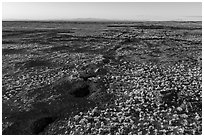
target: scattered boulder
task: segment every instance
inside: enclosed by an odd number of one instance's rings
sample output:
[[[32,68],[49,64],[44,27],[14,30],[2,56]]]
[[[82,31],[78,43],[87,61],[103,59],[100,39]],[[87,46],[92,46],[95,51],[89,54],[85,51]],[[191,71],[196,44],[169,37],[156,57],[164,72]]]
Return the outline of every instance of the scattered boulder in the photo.
[[[86,72],[81,72],[80,74],[80,78],[81,78],[85,81],[87,81],[89,78],[96,77],[96,73],[93,71],[84,71]]]
[[[98,76],[102,76],[106,74],[108,72],[106,68],[102,67],[99,67],[103,64],[91,64],[87,65],[81,68],[83,70],[79,72],[79,77],[83,79],[85,81],[86,81],[90,78],[96,77]]]
[[[95,116],[99,116],[100,114],[100,110],[99,112],[98,107],[95,107],[92,111],[92,115]]]
[[[108,73],[107,69],[103,68],[99,68],[94,71],[98,74],[96,75],[104,75]]]
[[[198,56],[197,59],[199,65],[202,65],[202,56]]]
[[[79,115],[75,115],[74,118],[77,122],[80,118],[80,116]]]

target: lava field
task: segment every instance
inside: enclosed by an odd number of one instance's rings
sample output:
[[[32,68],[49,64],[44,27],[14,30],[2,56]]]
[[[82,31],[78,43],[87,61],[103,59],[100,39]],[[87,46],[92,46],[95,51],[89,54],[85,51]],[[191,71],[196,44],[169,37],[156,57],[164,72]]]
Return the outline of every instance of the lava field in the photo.
[[[72,22],[2,21],[2,134],[6,135],[77,135],[137,135],[202,135],[202,22],[176,22],[172,21],[166,22]]]

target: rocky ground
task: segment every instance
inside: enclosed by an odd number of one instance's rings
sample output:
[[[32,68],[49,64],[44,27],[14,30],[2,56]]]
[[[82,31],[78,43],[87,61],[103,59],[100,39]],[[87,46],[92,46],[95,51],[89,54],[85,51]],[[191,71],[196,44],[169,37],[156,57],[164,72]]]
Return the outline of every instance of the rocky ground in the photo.
[[[122,23],[61,23],[51,22],[45,23],[7,22],[3,22],[2,73],[2,134],[102,134],[125,135],[141,134],[150,135],[172,134],[187,135],[202,134],[202,62],[201,22],[154,22]],[[43,29],[42,26],[46,26],[50,29]],[[30,29],[25,29],[28,25]]]

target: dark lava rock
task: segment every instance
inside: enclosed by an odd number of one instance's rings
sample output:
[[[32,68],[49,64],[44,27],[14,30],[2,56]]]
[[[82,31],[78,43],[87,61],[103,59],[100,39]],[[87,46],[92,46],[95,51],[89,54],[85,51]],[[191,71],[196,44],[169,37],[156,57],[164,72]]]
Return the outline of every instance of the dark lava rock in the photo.
[[[57,119],[63,117],[69,117],[70,115],[79,111],[84,111],[91,107],[95,107],[98,104],[103,104],[111,98],[106,92],[105,82],[101,79],[87,80],[87,81],[80,79],[72,79],[69,77],[65,77],[50,85],[45,86],[29,92],[26,96],[32,97],[36,96],[35,101],[29,105],[32,106],[31,110],[23,112],[14,112],[9,115],[7,120],[14,123],[3,131],[3,134],[20,135],[39,134],[43,133],[48,126]],[[50,100],[46,99],[53,96],[53,95],[57,95],[57,97]],[[102,68],[101,72],[105,71]]]
[[[47,60],[41,59],[35,58],[37,59],[31,59],[27,61],[23,62],[19,62],[15,63],[15,67],[16,67],[19,68],[17,67],[24,69],[25,68],[29,68],[27,69],[34,67],[50,66],[53,65]]]
[[[94,108],[92,111],[93,116],[99,116],[100,115],[100,111],[99,113],[98,108]]]
[[[107,69],[103,68],[98,68],[96,71],[97,75],[104,75],[108,73]]]
[[[80,76],[79,77],[83,79],[85,81],[86,81],[90,78],[92,77],[96,77],[97,76],[96,72],[97,68],[98,68],[96,64],[90,64],[86,65],[82,67],[80,73],[79,71]]]
[[[106,64],[110,63],[110,59],[106,58],[101,61],[104,61],[102,62]]]
[[[13,123],[13,124],[2,131],[2,135],[28,135],[32,133],[25,127],[27,127],[27,123],[26,122],[23,124],[20,122],[17,122]]]
[[[101,80],[99,79],[95,81],[90,80],[86,80],[78,79],[72,80],[69,78],[63,78],[63,79],[58,81],[57,83],[53,84],[52,89],[53,90],[57,93],[59,93],[59,92],[65,95],[65,96],[69,96],[70,95],[74,97],[86,97],[91,96],[93,93],[98,92],[105,92],[106,88],[105,87],[105,83]],[[101,70],[100,74],[101,73],[104,73],[105,70]]]
[[[25,52],[25,49],[2,49],[2,53],[3,55],[6,54],[20,54]]]
[[[115,61],[115,53],[111,53],[111,52],[102,56],[104,57],[102,58],[105,58],[101,61],[106,64],[107,64],[111,62],[111,61]]]
[[[164,102],[165,103],[169,106],[173,106],[171,105],[176,106],[178,105],[178,94],[179,92],[175,90],[166,90],[168,91],[163,91],[161,92],[162,96],[162,99]]]
[[[49,124],[54,122],[56,119],[55,117],[43,117],[45,118],[41,118],[37,120],[32,123],[31,128],[32,134],[38,134],[44,131],[44,130]]]
[[[49,65],[49,62],[46,60],[34,59],[36,60],[31,60],[27,61],[24,65],[24,67],[28,68],[32,67],[45,66]]]
[[[88,99],[93,101],[97,104],[100,104],[101,105],[106,103],[111,100],[114,96],[113,94],[109,94],[104,92],[96,91],[98,92],[95,92],[88,97]]]
[[[87,81],[89,78],[96,77],[96,73],[94,71],[90,72],[88,72],[84,71],[86,72],[81,72],[80,74],[80,78],[81,78],[85,81]]]
[[[83,79],[85,81],[86,81],[90,78],[99,76],[103,76],[108,72],[107,69],[106,69],[101,66],[103,64],[92,64],[90,65],[85,66],[87,67],[83,67],[81,72],[79,72],[80,76],[79,77]]]
[[[90,94],[89,85],[84,84],[82,85],[81,85],[75,89],[70,92],[70,94],[74,96],[75,97],[84,97]]]
[[[44,131],[44,130],[48,125],[56,120],[56,117],[44,117],[42,118],[37,119],[33,120],[33,119],[28,120],[24,120],[15,122],[10,126],[3,130],[2,134],[5,135],[35,135],[39,134],[39,133]]]

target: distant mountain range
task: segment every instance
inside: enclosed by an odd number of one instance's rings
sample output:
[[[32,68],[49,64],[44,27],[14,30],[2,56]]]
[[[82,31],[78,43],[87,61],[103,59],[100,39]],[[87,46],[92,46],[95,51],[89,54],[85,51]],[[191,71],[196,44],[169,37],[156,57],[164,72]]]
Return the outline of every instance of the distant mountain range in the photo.
[[[75,19],[69,19],[67,20],[74,21],[88,21],[92,22],[97,21],[95,22],[102,21],[116,21],[114,20],[107,19],[97,18],[77,18]]]
[[[118,19],[111,19],[95,18],[74,18],[72,19],[46,19],[42,20],[42,19],[37,20],[29,19],[3,19],[3,21],[69,21],[84,22],[116,22],[114,21],[124,22],[122,21],[126,22],[131,21],[129,22],[140,21],[155,21],[152,19],[147,20],[149,19],[141,20],[142,19],[136,20]],[[173,20],[169,20],[170,21],[189,21],[191,20],[180,19],[177,19]],[[200,19],[197,20],[198,21],[200,21]],[[164,20],[164,21],[168,21],[168,20]],[[196,21],[196,20],[192,20],[192,21]],[[154,20],[157,21],[159,20]]]
[[[27,19],[3,19],[3,21],[75,21],[90,22],[95,22],[108,21],[106,22],[111,21],[123,21],[121,20],[113,20],[115,19],[111,20],[109,19],[95,18],[74,18],[72,19],[46,19],[42,20],[42,19],[37,20]]]

